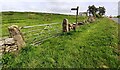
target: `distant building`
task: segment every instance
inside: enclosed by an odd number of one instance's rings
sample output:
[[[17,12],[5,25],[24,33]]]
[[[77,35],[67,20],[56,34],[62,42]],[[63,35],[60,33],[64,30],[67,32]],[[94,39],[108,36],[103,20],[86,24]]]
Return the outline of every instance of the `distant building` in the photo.
[[[79,15],[82,16],[88,16],[88,12],[79,12]]]

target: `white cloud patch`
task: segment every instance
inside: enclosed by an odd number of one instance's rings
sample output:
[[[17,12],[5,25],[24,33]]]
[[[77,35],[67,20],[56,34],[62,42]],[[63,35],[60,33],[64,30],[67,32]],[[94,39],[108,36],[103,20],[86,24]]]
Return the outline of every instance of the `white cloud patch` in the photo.
[[[33,0],[29,0],[27,3],[27,0],[26,1],[20,0],[13,0],[10,2],[11,1],[2,2],[2,11],[27,11],[40,12],[59,13],[71,14],[75,14],[75,11],[72,11],[70,10],[71,8],[79,6],[79,8],[80,6],[79,11],[85,11],[87,10],[89,5],[95,5],[96,7],[103,6],[106,8],[106,14],[109,15],[117,15],[118,13],[118,3],[116,2],[101,2],[97,1],[95,2],[88,0],[90,1],[86,0],[85,1],[82,0],[80,1],[76,0],[70,0],[68,3],[68,0],[67,1],[61,0],[43,0],[45,1],[41,0],[34,0],[34,2],[30,2]],[[82,3],[81,1],[82,1],[83,1]],[[38,1],[40,2],[37,2]]]
[[[118,2],[120,0],[0,0],[0,2]]]

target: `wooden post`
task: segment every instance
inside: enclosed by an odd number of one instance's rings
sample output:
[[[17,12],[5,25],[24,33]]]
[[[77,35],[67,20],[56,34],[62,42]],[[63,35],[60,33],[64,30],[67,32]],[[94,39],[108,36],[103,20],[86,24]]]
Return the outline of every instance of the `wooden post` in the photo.
[[[76,25],[77,23],[78,15],[78,11],[79,7],[78,5],[77,8],[71,8],[71,10],[76,10]]]
[[[62,24],[63,30],[63,32],[68,32],[69,31],[68,26],[68,19],[64,19]]]
[[[79,7],[77,5],[76,17],[76,25],[77,23],[78,19],[77,21],[78,17],[78,11]]]
[[[18,46],[18,50],[20,50],[23,46],[24,48],[25,44],[22,34],[19,29],[17,25],[13,25],[9,27],[8,28],[10,34],[10,38],[11,36],[15,41],[16,45]]]

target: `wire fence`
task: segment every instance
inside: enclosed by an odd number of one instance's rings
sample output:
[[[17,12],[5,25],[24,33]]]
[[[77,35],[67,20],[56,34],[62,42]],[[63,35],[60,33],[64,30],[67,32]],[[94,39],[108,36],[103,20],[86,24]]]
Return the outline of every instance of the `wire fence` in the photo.
[[[49,24],[43,24],[39,25],[27,26],[22,27],[21,32],[22,30],[23,36],[24,38],[26,43],[28,44],[35,45],[39,45],[44,41],[50,38],[60,36],[58,35],[62,32],[62,28],[61,23],[53,23]]]

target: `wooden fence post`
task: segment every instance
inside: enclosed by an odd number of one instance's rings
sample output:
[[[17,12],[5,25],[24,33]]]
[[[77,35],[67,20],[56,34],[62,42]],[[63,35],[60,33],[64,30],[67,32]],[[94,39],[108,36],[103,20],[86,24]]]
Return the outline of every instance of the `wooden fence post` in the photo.
[[[68,19],[64,19],[62,24],[63,30],[63,32],[68,32],[69,31],[68,26]]]
[[[25,44],[21,31],[20,33],[20,30],[17,25],[13,25],[9,27],[8,28],[10,34],[10,38],[11,36],[15,41],[16,45],[18,46],[18,50],[19,50],[26,45]]]

